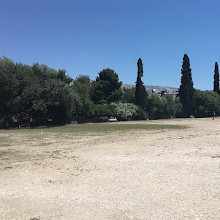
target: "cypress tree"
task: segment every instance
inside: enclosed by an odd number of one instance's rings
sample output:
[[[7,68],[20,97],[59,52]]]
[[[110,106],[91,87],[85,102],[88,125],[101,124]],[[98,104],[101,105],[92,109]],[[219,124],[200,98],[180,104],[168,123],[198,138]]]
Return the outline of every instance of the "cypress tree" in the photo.
[[[141,58],[139,58],[137,64],[138,71],[137,72],[137,77],[135,93],[135,104],[143,108],[144,108],[146,102],[144,101],[146,101],[147,93],[142,81],[141,78],[143,75],[143,64]]]
[[[190,62],[189,57],[185,54],[184,54],[182,67],[181,72],[182,76],[181,77],[181,84],[179,90],[179,97],[181,102],[183,106],[183,110],[185,117],[191,117],[189,116],[193,113],[194,107],[194,90],[193,86],[192,75],[190,66]]]
[[[218,64],[216,61],[215,63],[214,78],[214,92],[218,93],[219,94],[220,94],[219,85],[219,73]]]

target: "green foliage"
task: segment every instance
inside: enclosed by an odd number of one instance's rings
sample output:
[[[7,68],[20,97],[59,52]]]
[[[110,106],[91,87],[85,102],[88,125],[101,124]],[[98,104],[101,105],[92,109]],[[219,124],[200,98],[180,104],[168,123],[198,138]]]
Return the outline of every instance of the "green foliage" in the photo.
[[[73,118],[79,121],[80,122],[85,122],[89,119],[91,119],[94,115],[94,104],[91,100],[91,85],[90,78],[87,76],[80,76],[74,81],[73,85],[74,95],[74,103],[72,111]]]
[[[143,67],[142,60],[139,59],[137,65],[138,68],[136,88],[122,89],[118,76],[112,69],[105,69],[101,71],[95,81],[91,82],[89,76],[80,76],[74,80],[67,76],[65,70],[55,70],[44,65],[40,65],[37,63],[32,66],[15,63],[4,57],[0,59],[0,126],[4,128],[21,124],[28,126],[33,125],[47,125],[49,120],[51,125],[63,124],[70,120],[76,120],[80,122],[85,122],[93,120],[102,121],[106,120],[110,117],[116,117],[120,120],[130,120],[157,119],[176,117],[189,117],[192,113],[197,117],[205,117],[212,116],[213,111],[220,116],[219,76],[218,66],[215,62],[214,87],[215,92],[194,90],[189,59],[185,53],[183,60],[181,83],[179,91],[179,98],[174,99],[168,95],[160,96],[156,94],[148,95],[141,79],[143,75]]]
[[[160,95],[154,94],[150,94],[152,95],[148,96],[147,105],[147,111],[149,115],[150,119],[159,119],[163,118],[164,110],[165,103],[163,102],[165,101],[164,98],[159,96]]]
[[[131,103],[135,103],[135,88],[133,87],[131,88],[123,88],[122,93],[122,101],[124,102]]]
[[[66,75],[66,70],[59,70],[57,74],[57,78],[62,81],[68,84],[69,84],[74,80],[72,78]]]
[[[182,67],[181,72],[182,76],[181,77],[181,83],[179,91],[179,97],[183,107],[183,110],[185,117],[191,117],[189,116],[193,113],[194,107],[194,91],[192,77],[190,65],[190,62],[188,56],[185,54],[184,54]]]
[[[219,85],[219,73],[218,64],[216,61],[215,63],[214,78],[214,92],[217,92],[215,93],[220,94]]]
[[[220,97],[216,92],[210,91],[205,91],[195,90],[195,111],[194,115],[197,117],[208,117],[213,116],[213,111],[217,114],[215,115],[220,115]]]
[[[182,103],[180,102],[179,98],[176,98],[173,100],[174,104],[174,108],[175,112],[174,117],[179,118],[183,118],[184,116]]]
[[[112,103],[113,106],[115,106],[115,110],[117,119],[121,121],[130,120],[131,120],[134,115],[135,114],[136,114],[138,107],[135,105],[131,103],[124,103],[118,102],[120,103]]]
[[[0,95],[0,120],[1,126],[7,127],[8,126],[12,126],[16,124],[24,124],[30,127],[30,123],[37,125],[45,124],[49,118],[51,119],[53,124],[60,124],[65,123],[70,116],[73,96],[72,91],[67,81],[70,82],[63,71],[62,75],[62,79],[60,79],[60,73],[55,70],[44,65],[34,64],[32,67],[27,65],[19,64],[15,64],[6,58],[0,59],[0,86],[1,90]]]
[[[181,105],[178,100],[172,98],[171,96],[167,95],[162,96],[162,97],[157,94],[152,94],[148,96],[147,105],[146,111],[148,112],[150,119],[163,119],[168,118],[175,117],[176,113],[180,118],[181,112]]]
[[[141,107],[137,106],[137,109],[135,113],[133,114],[132,119],[133,120],[149,120],[149,116],[147,112],[142,109]]]
[[[116,116],[119,121],[134,120],[145,120],[149,118],[147,113],[140,107],[131,103],[124,103],[118,102],[120,103],[112,103],[115,107]]]
[[[98,104],[94,106],[94,108],[95,118],[98,119],[102,117],[115,117],[115,106],[108,104]]]
[[[122,84],[122,82],[119,82],[119,79],[117,73],[110,69],[105,69],[100,72],[99,71],[99,75],[93,83],[93,85],[92,100],[93,100],[95,104],[109,104],[112,102],[119,101],[121,98],[122,92],[120,88]]]
[[[170,118],[175,116],[175,106],[174,101],[172,97],[168,95],[165,95],[159,98],[163,99],[162,100],[163,106],[163,112],[162,117],[165,118]]]
[[[71,115],[71,110],[73,103],[73,92],[70,87],[69,85],[62,81],[60,81],[56,79],[49,79],[44,83],[44,87],[43,91],[44,97],[42,97],[45,103],[47,108],[47,112],[46,117],[50,119],[52,119],[53,124],[60,124],[65,123],[67,119],[70,119]]]
[[[141,78],[143,75],[143,66],[141,58],[139,58],[137,64],[138,70],[137,74],[137,78],[135,92],[135,104],[143,108],[145,107],[147,96],[148,95],[146,90],[141,79]]]
[[[17,88],[19,85],[19,81],[15,74],[16,74],[16,65],[10,60],[4,57],[5,58],[0,59],[0,123],[5,126],[7,127],[11,125],[13,116],[14,115],[16,111],[12,106],[16,106],[17,101],[18,103],[17,97],[18,93]]]

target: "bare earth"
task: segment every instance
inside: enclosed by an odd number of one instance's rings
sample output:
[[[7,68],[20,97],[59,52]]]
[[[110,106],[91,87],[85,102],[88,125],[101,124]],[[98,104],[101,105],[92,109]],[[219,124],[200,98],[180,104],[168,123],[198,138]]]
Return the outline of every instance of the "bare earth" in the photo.
[[[187,219],[200,220],[220,220],[220,118],[213,119],[207,118],[205,119],[183,119],[136,122],[130,123],[175,124],[186,125],[190,128],[171,130],[131,131],[106,134],[77,135],[65,134],[61,135],[51,132],[46,133],[42,132],[35,136],[28,135],[24,132],[8,131],[0,131],[0,140],[4,140],[0,145],[0,220],[29,220],[33,218],[44,220],[60,219],[65,220],[101,220],[105,219],[128,220],[183,220]]]

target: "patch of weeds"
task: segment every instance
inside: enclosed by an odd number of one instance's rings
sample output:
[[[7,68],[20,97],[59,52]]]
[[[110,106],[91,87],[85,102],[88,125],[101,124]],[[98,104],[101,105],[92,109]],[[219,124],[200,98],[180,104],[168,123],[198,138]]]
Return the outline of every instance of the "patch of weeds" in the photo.
[[[220,158],[220,155],[212,155],[214,156],[210,156],[213,158]]]
[[[7,166],[9,167],[5,167],[5,169],[13,169],[13,167],[11,166]]]
[[[51,156],[51,158],[56,159],[64,159],[61,157],[55,156]]]
[[[37,143],[32,146],[43,146],[41,147],[48,146],[54,144],[54,142],[40,142],[42,143]]]
[[[70,156],[72,157],[68,157],[74,160],[75,162],[77,157],[75,156],[74,156]]]
[[[57,154],[61,152],[61,150],[56,150],[51,153],[56,154]]]
[[[61,151],[62,150],[55,150],[57,151],[53,151],[50,156],[52,158],[58,159],[62,159],[61,155],[60,157],[59,155]]]
[[[40,220],[40,218],[30,218],[30,220]]]

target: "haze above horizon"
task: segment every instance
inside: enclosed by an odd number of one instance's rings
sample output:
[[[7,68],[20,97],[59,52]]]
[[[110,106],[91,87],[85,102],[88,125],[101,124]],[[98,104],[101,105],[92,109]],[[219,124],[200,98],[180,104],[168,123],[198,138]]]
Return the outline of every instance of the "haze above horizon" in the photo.
[[[220,18],[220,2],[216,0],[209,1],[205,0],[183,1],[169,0],[165,1],[159,0],[152,1],[144,0],[133,1],[129,0],[101,0],[90,1],[86,0],[77,1],[65,0],[61,1],[57,0],[39,0],[34,2],[26,0],[1,1],[1,8],[0,19],[2,30],[0,37],[0,57],[5,56],[14,61],[26,64],[40,63],[56,69],[66,69],[69,76],[75,78],[80,75],[88,75],[93,81],[102,69],[111,68],[119,75],[119,79],[125,84],[134,84],[137,76],[137,61],[140,56],[144,66],[144,74],[142,81],[147,85],[179,87],[180,83],[182,60],[185,53],[189,56],[191,65],[194,87],[203,90],[213,90],[213,79],[215,62],[220,62],[220,45],[219,40],[220,32],[219,28]]]

